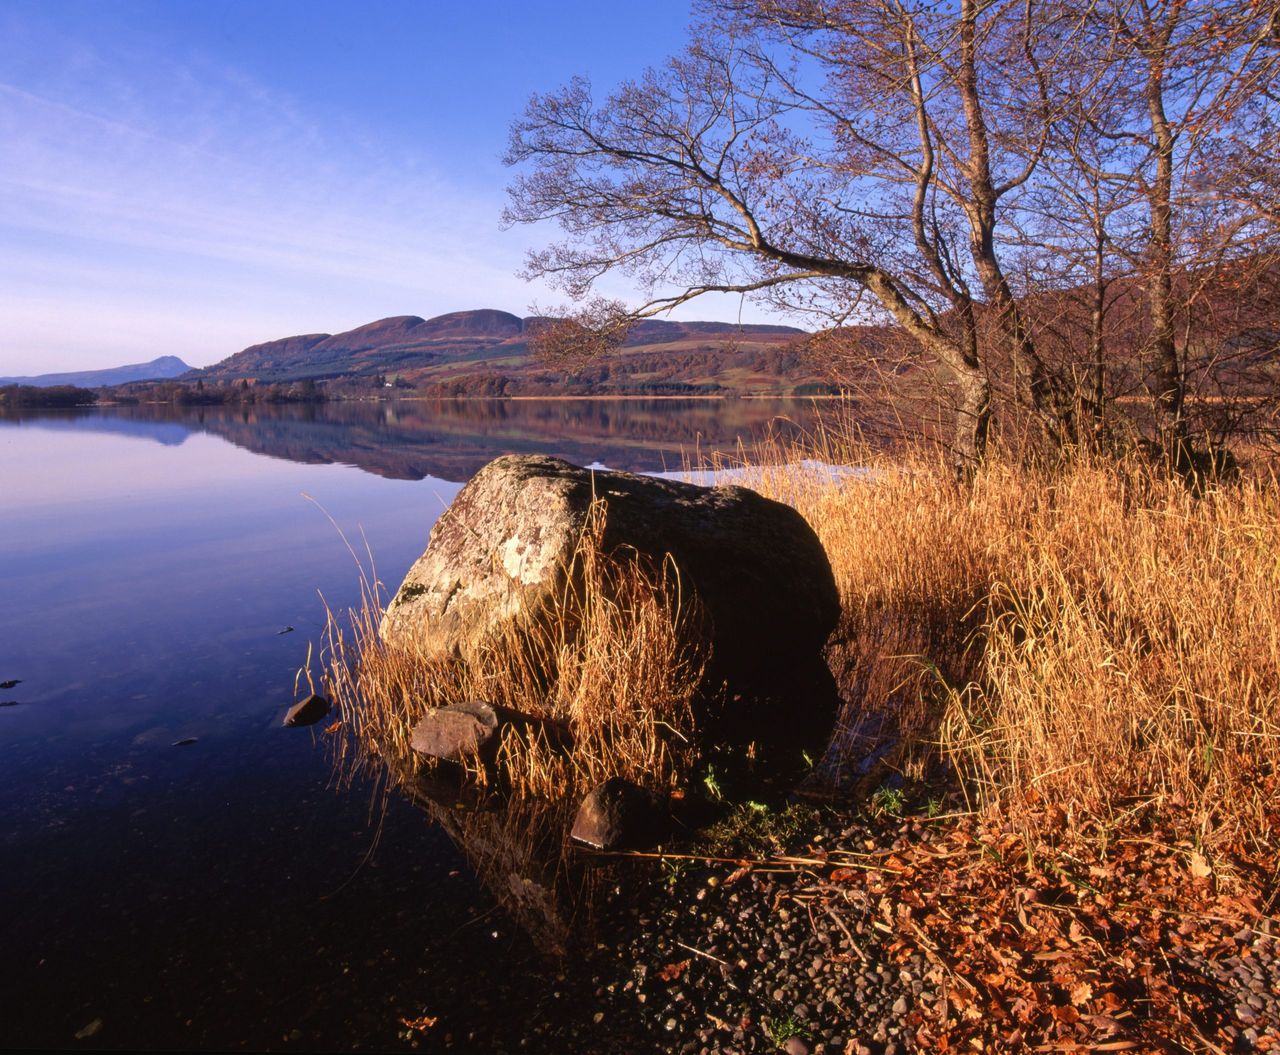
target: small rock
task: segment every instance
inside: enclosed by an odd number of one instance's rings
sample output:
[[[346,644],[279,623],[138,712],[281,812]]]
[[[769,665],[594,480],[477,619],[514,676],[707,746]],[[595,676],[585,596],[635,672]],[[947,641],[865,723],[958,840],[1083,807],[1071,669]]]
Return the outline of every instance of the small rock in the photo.
[[[327,715],[331,707],[330,702],[323,696],[314,693],[295,705],[287,713],[283,722],[284,727],[300,727],[314,724]]]
[[[451,761],[458,761],[481,752],[491,743],[496,744],[496,737],[499,727],[499,718],[493,706],[480,701],[469,701],[445,707],[430,709],[412,730],[410,744],[414,751],[429,757]]]
[[[665,816],[652,792],[620,777],[614,777],[599,785],[587,794],[578,810],[571,832],[571,838],[598,849],[637,848],[657,843],[665,833]]]
[[[786,1040],[783,1046],[783,1051],[790,1055],[809,1055],[810,1050],[808,1045],[803,1039],[798,1036],[792,1036]]]

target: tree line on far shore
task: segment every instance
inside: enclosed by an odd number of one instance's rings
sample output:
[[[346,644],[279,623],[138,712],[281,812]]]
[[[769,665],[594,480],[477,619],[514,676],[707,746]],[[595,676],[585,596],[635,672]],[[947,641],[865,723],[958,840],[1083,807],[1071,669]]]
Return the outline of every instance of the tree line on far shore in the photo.
[[[70,385],[46,386],[15,385],[0,386],[0,408],[66,408],[91,405],[97,401],[99,395],[93,390]]]

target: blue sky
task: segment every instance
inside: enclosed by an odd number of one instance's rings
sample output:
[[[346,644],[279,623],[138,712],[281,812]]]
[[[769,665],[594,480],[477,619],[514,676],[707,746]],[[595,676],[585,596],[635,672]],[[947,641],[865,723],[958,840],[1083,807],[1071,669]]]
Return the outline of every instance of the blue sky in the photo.
[[[532,92],[549,89],[582,72],[602,91],[680,48],[689,18],[689,0],[653,0],[637,5],[562,0],[556,3],[251,0],[0,0],[0,375],[102,367],[173,353],[202,366],[258,341],[303,332],[335,332],[384,316],[495,307],[517,312],[564,299],[516,278],[526,246],[550,238],[552,231],[499,230],[508,172],[500,163],[509,124]],[[685,317],[736,318],[740,306],[736,300],[693,305]],[[628,288],[614,284],[603,292],[626,297]]]

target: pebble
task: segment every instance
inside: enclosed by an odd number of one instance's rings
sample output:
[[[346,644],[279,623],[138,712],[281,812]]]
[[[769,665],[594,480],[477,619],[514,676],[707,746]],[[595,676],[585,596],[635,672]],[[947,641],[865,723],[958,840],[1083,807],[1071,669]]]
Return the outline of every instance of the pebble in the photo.
[[[846,901],[838,923],[825,913],[783,904],[796,877],[748,875],[729,881],[732,866],[723,868],[718,884],[694,869],[646,889],[619,889],[602,910],[600,943],[590,960],[591,994],[576,1002],[572,979],[565,983],[565,999],[556,1002],[556,1021],[529,1032],[525,1050],[733,1053],[814,1055],[900,1055],[919,1050],[913,1020],[920,1015],[936,1017],[942,1005],[942,981],[921,952],[896,958],[888,947],[895,937],[876,928],[877,907]],[[1188,955],[1180,965],[1203,982],[1223,1013],[1227,1050],[1243,1051],[1280,1032],[1280,942],[1248,930],[1237,936],[1236,954]],[[836,828],[824,843],[831,849],[864,849],[858,829],[845,836]]]

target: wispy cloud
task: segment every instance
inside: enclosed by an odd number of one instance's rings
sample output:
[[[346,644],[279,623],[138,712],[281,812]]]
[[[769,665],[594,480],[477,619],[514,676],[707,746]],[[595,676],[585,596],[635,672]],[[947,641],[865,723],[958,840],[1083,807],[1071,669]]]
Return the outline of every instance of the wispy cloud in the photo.
[[[397,77],[355,99],[322,90],[329,68],[360,74],[376,61],[386,25],[367,28],[362,51],[348,55],[341,39],[312,57],[295,95],[273,82],[263,51],[239,64],[240,50],[212,50],[208,27],[177,33],[161,16],[158,27],[112,15],[100,6],[13,1],[0,9],[0,375],[89,368],[177,353],[196,365],[217,360],[250,343],[300,332],[337,331],[392,313],[426,315],[486,305],[519,312],[532,303],[555,304],[564,298],[516,277],[527,245],[555,232],[499,229],[505,175],[496,160],[505,139],[505,119],[520,103],[501,92],[489,92],[483,121],[464,109],[533,53],[487,49],[460,14],[453,18],[471,50],[451,57],[448,42],[400,53]],[[683,316],[738,318],[739,303],[691,305]],[[565,34],[539,12],[520,27],[539,26],[550,42]],[[159,4],[153,9],[181,24],[183,6]],[[255,9],[299,17],[304,5]],[[413,127],[410,112],[448,118]],[[626,297],[625,281],[615,280],[603,292]],[[262,30],[262,21],[231,27],[245,34]]]
[[[198,361],[219,358],[249,342],[285,333],[358,324],[380,313],[431,313],[487,303],[520,310],[532,295],[514,275],[522,253],[521,233],[499,231],[500,187],[460,185],[426,149],[416,153],[385,147],[338,121],[326,127],[294,101],[277,96],[243,71],[179,66],[149,70],[149,80],[170,86],[167,96],[145,96],[81,46],[67,62],[94,68],[93,83],[107,86],[97,100],[56,98],[10,82],[0,87],[0,372],[33,372],[175,351]]]

